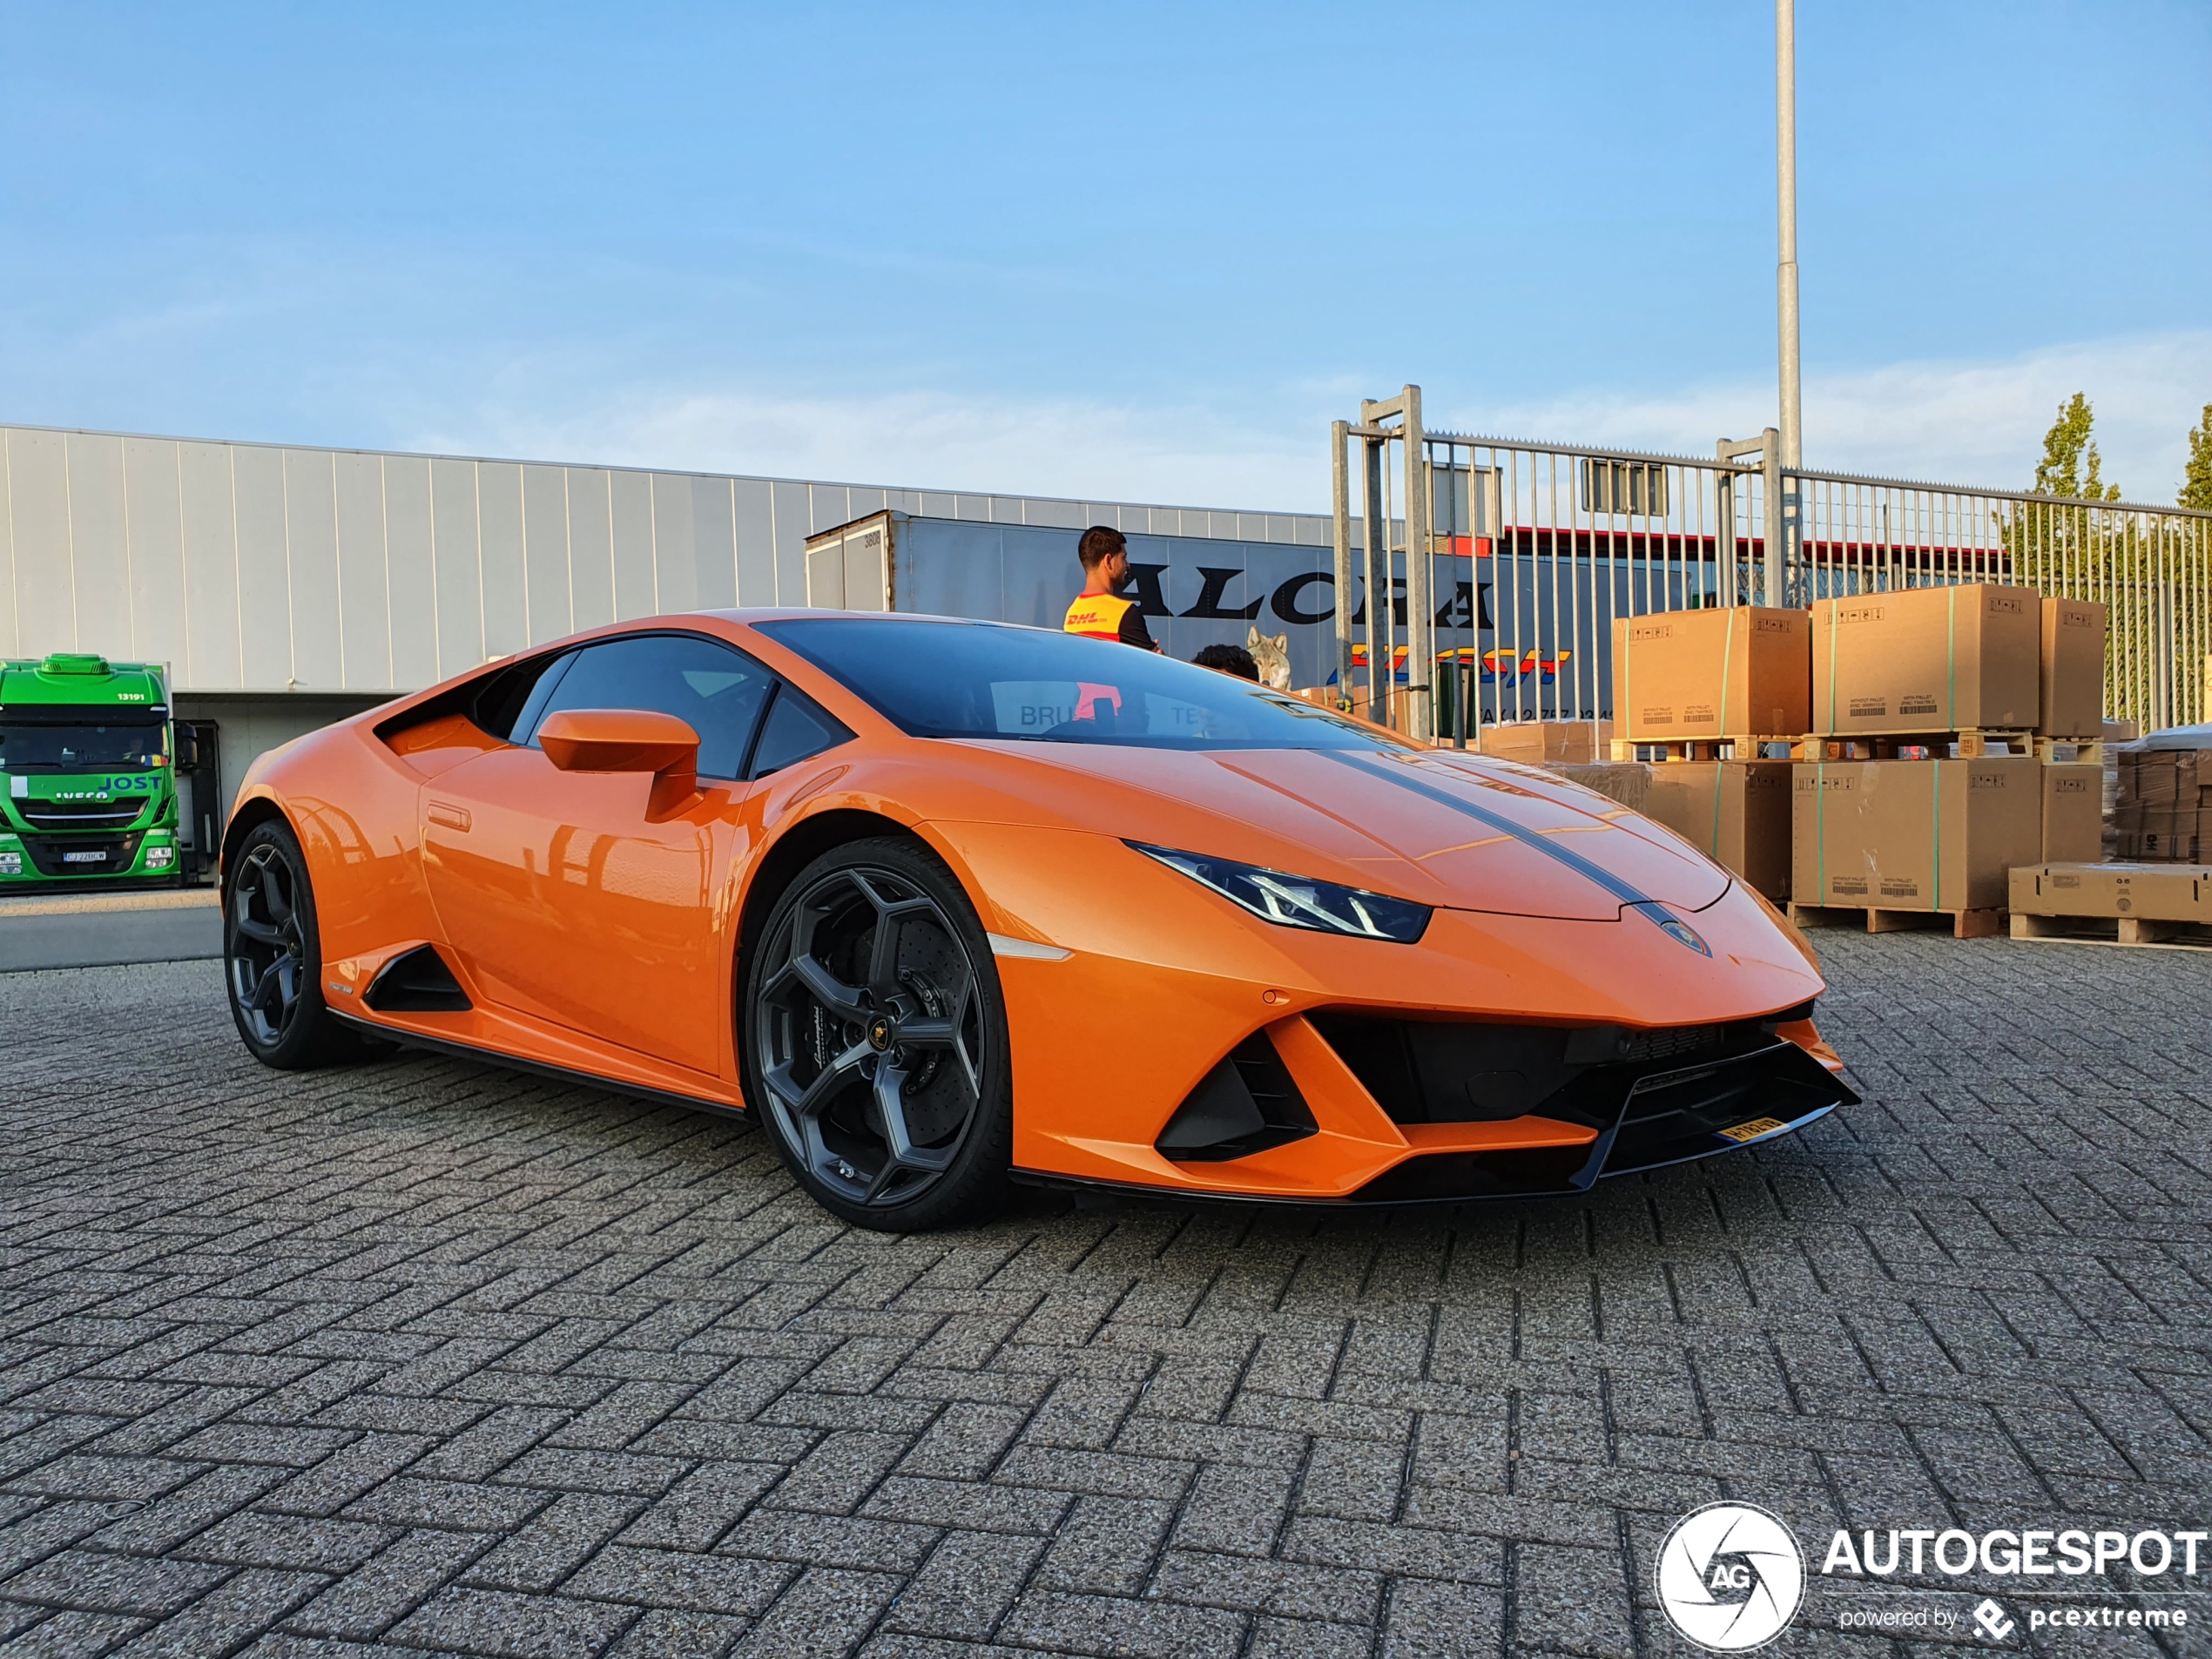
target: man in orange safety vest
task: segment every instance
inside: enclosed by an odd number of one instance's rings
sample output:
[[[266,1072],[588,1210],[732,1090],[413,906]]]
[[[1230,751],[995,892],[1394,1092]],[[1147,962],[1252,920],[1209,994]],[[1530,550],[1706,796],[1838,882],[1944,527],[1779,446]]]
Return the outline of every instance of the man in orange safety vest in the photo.
[[[1085,530],[1079,543],[1078,556],[1085,573],[1085,586],[1066,612],[1062,628],[1068,633],[1115,641],[1157,652],[1161,649],[1150,634],[1137,601],[1120,597],[1132,580],[1124,535],[1114,528],[1095,525]]]

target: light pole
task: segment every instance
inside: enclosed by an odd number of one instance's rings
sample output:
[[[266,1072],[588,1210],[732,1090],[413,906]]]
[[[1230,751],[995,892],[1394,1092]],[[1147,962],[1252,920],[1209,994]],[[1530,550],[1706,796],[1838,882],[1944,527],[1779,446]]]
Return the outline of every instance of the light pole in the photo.
[[[1777,318],[1778,326],[1780,462],[1784,473],[1782,523],[1784,547],[1767,550],[1767,604],[1788,603],[1782,591],[1787,573],[1797,564],[1800,529],[1796,470],[1802,465],[1801,401],[1795,137],[1794,58],[1794,0],[1776,0],[1777,144],[1778,211]]]

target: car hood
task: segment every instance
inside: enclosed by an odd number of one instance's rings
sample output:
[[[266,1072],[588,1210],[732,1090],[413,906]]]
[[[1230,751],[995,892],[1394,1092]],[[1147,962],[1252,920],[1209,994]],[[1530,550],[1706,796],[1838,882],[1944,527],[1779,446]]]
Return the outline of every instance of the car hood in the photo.
[[[1044,772],[1108,787],[1111,803],[1079,786],[1073,794],[1094,804],[1077,826],[1380,891],[1440,907],[1577,921],[1615,920],[1625,905],[1651,900],[1689,913],[1710,906],[1728,889],[1728,873],[1681,840],[1617,803],[1534,768],[1473,757],[1399,750],[1227,749],[1196,752],[1109,745],[981,742],[975,745]]]

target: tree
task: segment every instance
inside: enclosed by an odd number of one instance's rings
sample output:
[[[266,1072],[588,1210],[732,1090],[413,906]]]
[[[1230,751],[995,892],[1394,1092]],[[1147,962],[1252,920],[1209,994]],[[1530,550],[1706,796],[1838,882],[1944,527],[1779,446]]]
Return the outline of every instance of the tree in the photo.
[[[2212,404],[2207,404],[2203,410],[2201,425],[2188,432],[2188,448],[2183,485],[2176,500],[2180,506],[2212,511]]]
[[[2078,392],[2059,408],[2058,417],[2046,435],[2044,458],[2036,469],[2031,493],[2069,498],[2094,500],[2119,500],[2121,494],[2118,485],[2105,486],[2101,478],[2101,459],[2093,435],[2093,408],[2083,393]]]

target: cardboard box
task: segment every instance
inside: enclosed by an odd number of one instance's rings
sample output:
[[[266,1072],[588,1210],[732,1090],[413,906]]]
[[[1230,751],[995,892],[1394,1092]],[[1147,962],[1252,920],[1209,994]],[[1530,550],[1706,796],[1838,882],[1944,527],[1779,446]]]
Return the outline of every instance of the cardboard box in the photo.
[[[1771,900],[1780,902],[1791,897],[1792,854],[1791,763],[1785,761],[1725,761],[1668,763],[1652,768],[1646,815],[1671,830]]]
[[[1797,737],[1810,728],[1811,670],[1810,618],[1801,610],[1740,606],[1722,609],[1683,610],[1614,619],[1613,711],[1623,739],[1650,742],[1752,735]]]
[[[1486,756],[1540,765],[1553,763],[1586,764],[1609,761],[1614,723],[1608,721],[1546,722],[1524,721],[1482,725],[1479,733],[1479,749]],[[1470,747],[1477,746],[1476,733],[1470,733]]]
[[[1797,763],[1792,768],[1792,898],[1797,904],[1941,912],[2000,907],[2006,902],[2008,869],[2040,862],[2042,828],[2040,763],[2025,756],[1959,760]]]
[[[2136,805],[2121,807],[2116,815],[2116,847],[2122,858],[2139,860],[2195,862],[2212,852],[2212,810]]]
[[[2102,712],[2108,608],[2101,603],[2047,597],[2041,603],[2040,689],[2038,732],[2050,738],[2098,738],[2103,733]]]
[[[2212,868],[2203,866],[2079,862],[2014,868],[2010,876],[2010,907],[2016,912],[2045,916],[2117,917],[2212,924]]]
[[[1942,732],[1972,729],[2033,729],[2040,716],[2040,599],[2030,590],[1994,583],[1898,590],[1815,603],[1811,611],[1813,723],[1808,731],[1832,736]]]
[[[1592,790],[1639,813],[1647,812],[1653,768],[1642,763],[1546,763],[1544,769],[1582,787]]]
[[[2198,810],[2212,806],[2212,749],[2165,750],[2130,747],[2119,752],[2120,801],[2150,807]]]
[[[2104,819],[2101,766],[2078,765],[2045,765],[2041,769],[2042,860],[2047,863],[2094,863],[2101,854]]]

